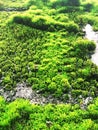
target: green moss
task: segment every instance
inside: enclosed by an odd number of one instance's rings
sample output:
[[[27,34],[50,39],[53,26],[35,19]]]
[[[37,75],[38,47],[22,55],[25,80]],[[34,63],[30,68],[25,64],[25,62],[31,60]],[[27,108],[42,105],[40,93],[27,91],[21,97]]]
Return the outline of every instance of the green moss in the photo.
[[[98,113],[97,108],[98,100],[96,99],[93,104],[89,105],[87,110],[81,110],[78,105],[64,104],[52,105],[54,104],[48,104],[44,106],[37,105],[31,104],[27,101],[22,99],[18,99],[15,101],[11,103],[7,104],[4,100],[4,99],[0,97],[0,111],[2,111],[2,114],[0,114],[0,126],[1,130],[6,130],[6,129],[10,130],[13,128],[17,130],[23,130],[21,129],[27,130],[25,129],[33,130],[31,129],[37,130],[44,129],[48,130],[51,129],[55,130],[60,129],[65,129],[65,128],[69,130],[71,129],[75,130],[82,129],[89,130],[87,129],[97,130],[98,127],[97,120]]]
[[[79,99],[80,95],[85,98],[91,95],[94,99],[98,94],[98,67],[91,62],[90,58],[91,52],[94,52],[96,46],[94,42],[83,39],[83,35],[82,30],[84,26],[88,23],[93,26],[94,30],[98,30],[98,19],[97,12],[98,2],[94,0],[86,0],[84,3],[83,0],[75,2],[74,0],[70,2],[62,0],[41,0],[37,1],[33,0],[18,0],[14,1],[10,0],[4,0],[1,2],[0,0],[0,10],[8,10],[6,11],[0,12],[0,86],[4,87],[5,90],[9,91],[15,87],[17,83],[26,82],[30,86],[32,86],[32,89],[40,90],[41,94],[46,96],[50,95],[62,100],[66,103],[69,99],[71,95],[76,101],[83,105],[82,99]],[[43,129],[48,130],[61,130],[65,129],[72,130],[87,130],[89,129],[94,130],[98,130],[98,114],[97,109],[98,105],[98,100],[96,99],[93,104],[89,105],[88,110],[80,110],[79,105],[75,105],[67,104],[68,105],[60,104],[58,105],[48,104],[44,106],[36,105],[31,105],[29,102],[22,99],[18,99],[15,101],[10,103],[6,103],[3,98],[0,97],[0,130],[9,130],[13,129],[18,130],[39,130]],[[7,12],[10,10],[13,12]]]

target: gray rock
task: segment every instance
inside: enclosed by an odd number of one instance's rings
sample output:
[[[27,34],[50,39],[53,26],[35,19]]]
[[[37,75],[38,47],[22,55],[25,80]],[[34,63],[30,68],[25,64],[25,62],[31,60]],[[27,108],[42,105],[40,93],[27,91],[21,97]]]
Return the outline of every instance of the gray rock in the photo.
[[[1,88],[0,89],[0,95],[4,97],[7,102],[12,101],[18,98],[22,98],[30,100],[31,103],[35,104],[39,104],[44,105],[42,104],[52,103],[56,104],[63,103],[61,101],[57,100],[57,99],[52,97],[51,95],[47,97],[45,97],[40,94],[38,94],[40,93],[33,90],[32,89],[31,87],[27,87],[27,84],[23,82],[24,83],[18,83],[14,89],[10,91],[4,91],[3,87]]]
[[[27,99],[31,102],[30,103],[34,104],[38,104],[42,105],[50,103],[55,104],[63,104],[61,103],[65,104],[69,103],[76,104],[78,103],[78,99],[81,99],[82,100],[82,104],[79,106],[83,109],[86,109],[88,105],[93,99],[92,97],[83,98],[82,95],[81,95],[75,99],[72,97],[71,93],[68,94],[68,99],[69,97],[68,101],[62,101],[55,98],[50,95],[47,97],[42,96],[39,92],[38,90],[37,92],[33,90],[32,89],[30,86],[29,88],[27,84],[23,82],[24,83],[18,83],[14,89],[10,91],[5,91],[3,87],[0,88],[0,95],[4,97],[6,101],[10,102],[11,101],[16,100],[14,99],[21,98]]]
[[[84,99],[83,97],[83,103],[80,105],[81,109],[86,109],[89,104],[90,103],[94,100],[93,99],[92,97],[88,97]]]

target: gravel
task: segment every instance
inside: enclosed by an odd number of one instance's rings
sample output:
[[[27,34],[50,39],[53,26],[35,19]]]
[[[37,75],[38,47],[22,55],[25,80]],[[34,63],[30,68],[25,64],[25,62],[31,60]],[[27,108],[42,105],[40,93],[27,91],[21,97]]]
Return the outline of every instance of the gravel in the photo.
[[[50,103],[53,104],[65,104],[69,103],[76,104],[78,103],[78,99],[76,99],[72,98],[71,94],[67,95],[69,96],[69,100],[65,101],[62,101],[58,99],[53,97],[50,95],[47,97],[42,96],[39,92],[40,91],[36,91],[32,90],[32,88],[27,86],[27,84],[23,82],[24,83],[18,83],[17,85],[13,90],[9,91],[4,91],[4,88],[2,87],[0,87],[0,95],[4,97],[5,100],[9,102],[13,101],[18,98],[22,98],[26,99],[30,101],[30,103],[34,104],[38,104],[42,105]],[[86,109],[89,104],[90,103],[94,100],[92,99],[94,98],[90,97],[83,98],[81,94],[78,98],[82,100],[82,103],[80,105],[81,109]]]
[[[0,95],[4,97],[6,101],[9,101],[7,102],[12,101],[13,101],[18,98],[22,98],[30,100],[31,103],[34,104],[32,103],[37,104],[45,104],[50,103],[59,104],[64,102],[57,100],[59,99],[54,98],[51,96],[45,97],[40,94],[39,95],[36,91],[32,90],[32,88],[31,87],[27,87],[26,83],[20,83],[18,84],[17,84],[16,88],[12,89],[14,90],[8,91],[4,91],[3,87],[0,88]]]

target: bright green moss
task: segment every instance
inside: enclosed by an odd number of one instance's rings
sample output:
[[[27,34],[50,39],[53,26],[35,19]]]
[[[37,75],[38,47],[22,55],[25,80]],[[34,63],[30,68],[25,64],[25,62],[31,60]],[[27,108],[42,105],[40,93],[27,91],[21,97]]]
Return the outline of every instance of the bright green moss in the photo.
[[[65,129],[71,130],[69,129],[76,130],[82,129],[89,130],[87,129],[97,130],[98,126],[97,121],[97,103],[98,105],[97,99],[95,100],[93,104],[89,105],[87,110],[81,110],[78,105],[74,105],[68,104],[64,105],[64,104],[55,105],[51,104],[48,104],[44,106],[30,104],[28,101],[22,99],[18,99],[15,101],[11,103],[7,104],[4,100],[4,99],[0,97],[0,103],[2,107],[0,107],[2,111],[2,113],[0,117],[0,126],[1,130],[6,130],[6,129],[10,130],[13,128],[15,128],[17,130],[21,129],[20,130],[24,129],[25,130],[27,129],[32,130],[32,129],[37,130],[43,129],[47,130],[52,129],[50,130]]]
[[[40,90],[40,93],[46,96],[50,95],[55,97],[65,102],[68,102],[70,96],[77,101],[80,105],[62,104],[48,104],[43,106],[31,104],[27,101],[22,99],[18,99],[15,101],[10,103],[6,103],[4,99],[0,96],[0,130],[13,130],[11,129],[18,130],[71,130],[98,130],[98,99],[94,100],[93,104],[88,106],[87,110],[81,110],[79,106],[83,106],[83,101],[78,97],[88,98],[86,97],[90,96],[94,98],[98,95],[98,67],[91,62],[90,58],[90,54],[94,51],[95,47],[95,43],[94,42],[82,39],[84,35],[82,31],[83,27],[88,23],[92,25],[95,30],[98,30],[97,6],[97,1],[93,0],[90,0],[95,2],[91,2],[87,0],[84,2],[81,0],[82,4],[83,5],[79,6],[79,0],[76,4],[75,0],[71,2],[62,0],[50,0],[52,1],[45,0],[41,0],[37,1],[33,0],[22,0],[10,1],[4,0],[0,2],[0,10],[8,10],[6,11],[0,12],[0,85],[6,90],[10,91],[14,87],[20,82],[25,82],[35,90]],[[72,6],[72,2],[75,2],[74,6]]]

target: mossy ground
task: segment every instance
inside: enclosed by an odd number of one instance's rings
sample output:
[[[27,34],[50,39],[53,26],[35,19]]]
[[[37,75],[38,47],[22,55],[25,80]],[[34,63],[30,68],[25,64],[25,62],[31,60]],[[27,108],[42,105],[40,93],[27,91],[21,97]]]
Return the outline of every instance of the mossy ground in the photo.
[[[61,5],[57,6],[55,2],[44,2],[40,1],[32,2],[32,0],[23,2],[24,1],[19,1],[13,2],[9,0],[8,4],[6,4],[6,1],[2,2],[0,0],[0,4],[2,4],[2,12],[0,12],[0,76],[1,80],[0,85],[3,86],[5,91],[9,89],[9,91],[15,87],[17,83],[21,82],[25,82],[35,90],[40,90],[40,94],[41,93],[46,96],[51,94],[51,95],[60,99],[66,102],[69,97],[69,93],[73,98],[77,99],[77,102],[81,103],[80,98],[78,101],[78,96],[82,95],[82,97],[96,97],[98,94],[98,67],[91,62],[90,55],[94,52],[95,46],[94,42],[83,39],[83,34],[82,29],[88,22],[93,26],[95,30],[98,30],[98,24],[96,6],[85,12],[86,7],[84,3],[79,6],[75,6],[73,7],[68,5],[61,7]],[[7,8],[16,8],[14,7],[21,8],[27,7],[26,10],[21,12],[12,10],[12,12],[3,11]],[[56,126],[50,129],[58,129],[65,128],[67,124],[63,127],[64,124],[61,125],[59,121]],[[91,120],[87,118],[86,122],[88,121],[92,123],[91,129],[94,123],[94,130],[97,130],[98,126]],[[36,129],[47,129],[45,124],[42,123],[41,128],[34,126],[34,130]],[[76,123],[74,121],[73,124],[69,125],[68,129],[72,128],[72,125]],[[18,126],[22,128],[18,123],[16,129],[19,129]],[[26,124],[28,129],[29,125]],[[85,120],[84,125],[83,130],[85,126]],[[8,129],[11,129],[10,125]],[[31,124],[31,118],[30,122]]]

